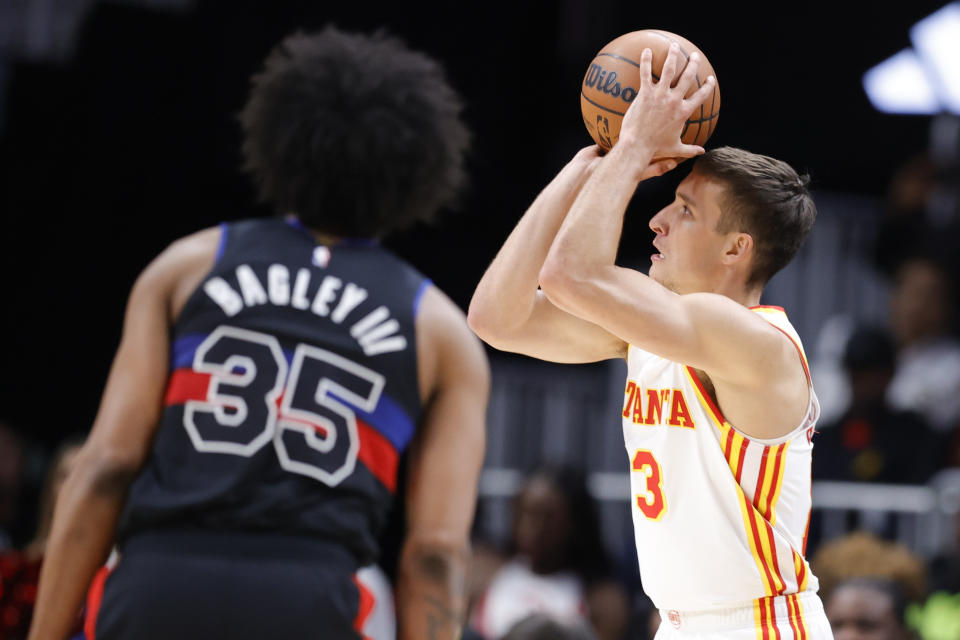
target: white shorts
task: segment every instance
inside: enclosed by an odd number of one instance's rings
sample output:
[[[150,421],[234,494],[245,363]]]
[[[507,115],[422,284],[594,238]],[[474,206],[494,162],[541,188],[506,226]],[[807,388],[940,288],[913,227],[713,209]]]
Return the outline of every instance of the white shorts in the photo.
[[[694,612],[660,611],[662,621],[654,640],[833,640],[833,635],[818,594],[808,593],[759,599],[748,605],[729,608]]]

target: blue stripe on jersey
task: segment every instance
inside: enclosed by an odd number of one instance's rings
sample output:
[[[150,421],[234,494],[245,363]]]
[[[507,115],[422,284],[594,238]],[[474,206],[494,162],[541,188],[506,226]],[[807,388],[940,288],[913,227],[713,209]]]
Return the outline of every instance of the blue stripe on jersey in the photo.
[[[430,285],[432,285],[432,281],[428,278],[424,278],[414,298],[413,311],[413,315],[415,319],[418,314],[420,303],[423,295]]]
[[[415,426],[413,421],[401,406],[386,394],[382,394],[374,413],[368,413],[356,407],[346,400],[338,397],[343,403],[351,407],[359,417],[382,433],[401,454],[414,436]],[[192,367],[196,350],[207,336],[203,334],[188,334],[177,339],[172,345],[171,364],[171,371],[182,368]],[[284,349],[283,352],[288,365],[292,363],[293,351]]]
[[[195,353],[200,344],[207,338],[207,334],[190,334],[179,337],[173,344],[171,348],[171,359],[170,368],[171,372],[181,368],[192,367]]]
[[[225,251],[229,226],[227,222],[221,222],[219,226],[221,234],[219,240],[217,250],[215,256],[215,264],[219,262]]]

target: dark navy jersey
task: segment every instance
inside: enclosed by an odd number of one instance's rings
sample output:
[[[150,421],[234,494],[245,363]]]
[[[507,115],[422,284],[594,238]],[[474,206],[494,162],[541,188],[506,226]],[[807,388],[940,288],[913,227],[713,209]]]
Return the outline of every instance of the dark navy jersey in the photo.
[[[120,525],[120,543],[140,531],[182,527],[232,531],[259,531],[308,536],[339,542],[351,550],[361,564],[377,558],[376,537],[388,514],[396,488],[398,459],[412,438],[421,413],[414,324],[418,303],[429,282],[410,266],[373,242],[346,242],[329,247],[320,244],[297,222],[265,218],[224,225],[215,265],[187,301],[171,333],[171,361],[164,411],[149,460],[132,488]]]

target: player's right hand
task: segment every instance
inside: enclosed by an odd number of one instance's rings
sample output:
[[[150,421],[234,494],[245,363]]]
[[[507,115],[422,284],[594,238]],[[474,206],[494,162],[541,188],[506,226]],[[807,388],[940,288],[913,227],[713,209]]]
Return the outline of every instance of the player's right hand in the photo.
[[[689,158],[703,153],[704,149],[697,145],[684,144],[680,137],[685,123],[692,113],[712,92],[715,85],[715,79],[712,75],[688,98],[683,97],[694,85],[700,57],[695,51],[680,74],[681,54],[676,43],[672,43],[670,47],[658,81],[654,83],[652,73],[652,50],[644,49],[640,62],[641,83],[637,95],[624,116],[618,146],[631,146],[640,147],[653,152],[653,158]]]

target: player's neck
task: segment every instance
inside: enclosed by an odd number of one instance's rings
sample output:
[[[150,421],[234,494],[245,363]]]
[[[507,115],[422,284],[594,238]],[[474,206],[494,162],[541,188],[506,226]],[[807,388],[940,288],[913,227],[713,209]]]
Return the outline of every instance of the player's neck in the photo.
[[[762,287],[748,287],[741,281],[728,281],[720,282],[713,290],[713,293],[723,295],[749,308],[749,307],[759,306],[762,293]]]

